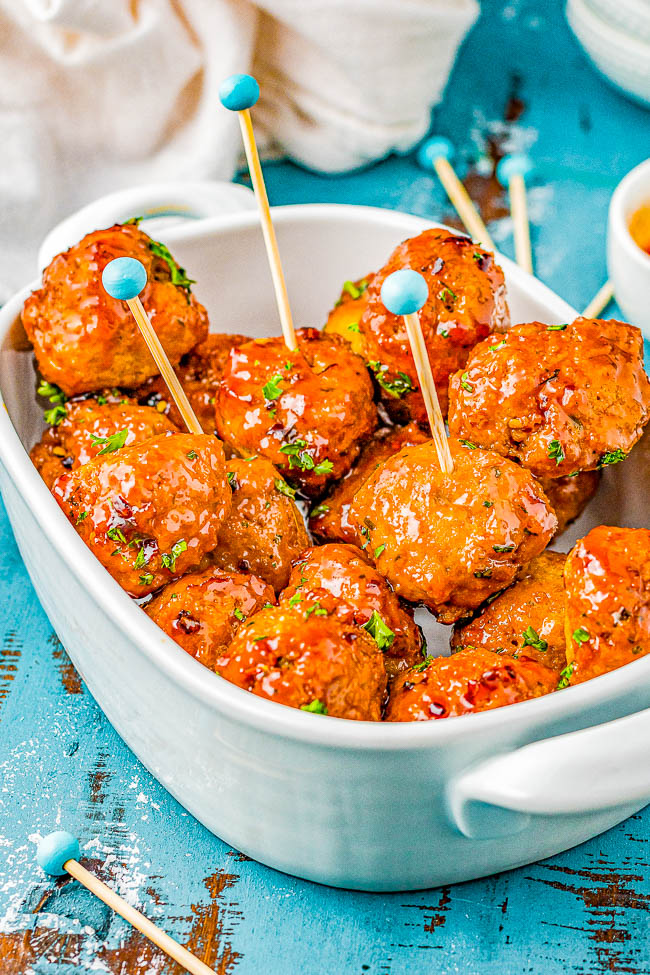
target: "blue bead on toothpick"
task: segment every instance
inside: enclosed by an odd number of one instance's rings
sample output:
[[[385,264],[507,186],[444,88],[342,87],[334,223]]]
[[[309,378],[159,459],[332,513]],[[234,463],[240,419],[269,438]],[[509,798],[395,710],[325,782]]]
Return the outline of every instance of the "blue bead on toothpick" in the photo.
[[[381,300],[388,311],[397,315],[408,315],[420,310],[428,299],[429,292],[427,284],[423,276],[416,271],[404,269],[392,273],[385,278],[381,290]]]
[[[518,154],[505,155],[499,162],[496,169],[496,174],[501,185],[507,188],[513,176],[520,175],[525,179],[533,172],[534,167],[530,158],[524,154]]]
[[[219,89],[219,97],[224,107],[231,111],[240,111],[251,108],[258,101],[260,94],[260,88],[255,78],[247,74],[233,74],[223,81]]]
[[[80,847],[77,838],[65,831],[56,831],[41,839],[38,845],[36,858],[39,865],[48,875],[60,876],[65,874],[64,863],[71,859],[78,860],[80,856]]]
[[[434,160],[442,157],[448,160],[452,159],[454,155],[454,148],[451,142],[447,138],[440,136],[428,138],[418,149],[416,155],[416,160],[419,166],[424,169],[429,170],[433,169]]]
[[[141,293],[147,282],[147,273],[142,263],[136,259],[128,257],[121,257],[113,260],[106,265],[102,274],[102,282],[105,290],[111,297],[121,300],[131,300]]]

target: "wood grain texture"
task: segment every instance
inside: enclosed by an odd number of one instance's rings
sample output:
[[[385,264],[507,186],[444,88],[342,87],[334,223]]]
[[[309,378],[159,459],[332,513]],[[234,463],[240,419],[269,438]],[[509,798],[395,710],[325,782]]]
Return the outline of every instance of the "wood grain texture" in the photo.
[[[60,825],[79,835],[85,864],[222,975],[321,975],[327,973],[386,975],[537,975],[650,974],[650,809],[565,855],[496,877],[432,891],[384,896],[332,890],[280,875],[229,849],[203,829],[154,781],[114,733],[77,676],[38,605],[2,512],[0,523],[0,975],[178,975],[178,969],[73,881],[47,881],[34,862],[34,838]],[[434,128],[459,147],[459,167],[499,246],[513,254],[506,199],[492,172],[502,152],[527,149],[538,167],[528,193],[537,273],[569,301],[581,308],[605,280],[605,218],[610,193],[623,174],[647,155],[649,114],[621,97],[594,73],[564,25],[561,0],[483,0],[481,22],[464,46]],[[435,175],[419,170],[409,156],[343,178],[327,180],[285,163],[265,167],[271,202],[337,201],[396,207],[451,222],[454,216]]]

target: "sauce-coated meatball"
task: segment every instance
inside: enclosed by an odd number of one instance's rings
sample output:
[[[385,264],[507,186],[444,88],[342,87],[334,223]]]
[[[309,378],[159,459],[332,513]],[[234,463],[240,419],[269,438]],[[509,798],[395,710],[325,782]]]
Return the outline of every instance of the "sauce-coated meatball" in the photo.
[[[574,684],[611,671],[650,652],[650,530],[597,526],[577,543],[567,557],[565,569],[566,604],[567,680]]]
[[[579,318],[570,325],[549,326],[535,322],[514,326],[496,340],[484,341],[474,349],[463,371],[455,374],[450,381],[449,427],[452,435],[520,461],[537,475],[554,478],[600,467],[623,459],[640,437],[650,414],[650,384],[643,367],[643,344],[640,329],[620,322]]]
[[[349,522],[349,511],[354,495],[382,462],[406,446],[425,442],[428,438],[415,423],[404,427],[392,427],[380,429],[363,450],[352,469],[312,511],[309,520],[309,526],[312,533],[319,538],[330,541],[340,541],[361,545],[365,544],[363,537],[359,536],[357,529]]]
[[[558,519],[558,526],[556,537],[562,533],[567,527],[581,515],[589,502],[597,492],[601,478],[600,470],[578,472],[573,476],[566,476],[557,478],[543,477],[539,478],[542,488],[548,499]]]
[[[126,303],[112,298],[105,292],[102,282],[102,270],[114,258],[128,256],[140,260],[146,268],[148,281],[141,295],[142,302],[170,360],[174,364],[208,334],[208,314],[185,286],[172,283],[172,268],[166,259],[157,255],[162,248],[134,225],[117,226],[91,233],[67,251],[55,257],[43,273],[43,285],[25,301],[22,317],[26,332],[33,345],[40,372],[49,381],[56,384],[69,396],[110,386],[135,387],[158,371]]]
[[[309,496],[320,495],[329,482],[346,474],[377,422],[372,386],[363,362],[339,336],[322,334],[314,329],[298,330],[299,349],[290,353],[280,337],[251,341],[233,350],[223,374],[217,398],[216,418],[219,435],[240,455],[260,454],[270,460],[285,478]]]
[[[218,545],[212,556],[214,563],[222,569],[233,572],[240,571],[251,572],[262,578],[278,592],[287,585],[293,561],[310,543],[302,515],[293,499],[293,492],[270,462],[259,456],[246,460],[231,458],[226,464],[227,474],[232,490],[232,508],[220,531]]]
[[[422,639],[421,634],[411,615],[402,607],[398,598],[386,581],[369,563],[364,555],[354,545],[328,544],[306,550],[296,562],[287,587],[280,596],[280,604],[290,603],[299,607],[307,596],[317,590],[328,591],[338,602],[336,609],[337,615],[365,629],[372,635],[383,654],[387,673],[391,678],[421,658]]]
[[[217,569],[212,568],[199,573],[190,573],[167,586],[146,605],[145,611],[157,624],[188,653],[205,666],[213,669],[217,658],[226,650],[242,623],[268,603],[276,601],[273,590],[262,580],[253,575],[237,573],[224,573]]]
[[[261,610],[241,627],[227,651],[216,661],[215,670],[226,679],[255,694],[288,706],[340,718],[379,721],[386,690],[386,678],[383,656],[372,638],[362,630],[326,611],[319,615],[311,607],[305,612],[286,605]]]
[[[360,320],[366,306],[366,296],[368,284],[368,277],[355,282],[347,281],[344,285],[339,298],[334,307],[330,312],[323,330],[326,333],[336,333],[345,339],[351,346],[354,352],[365,357],[365,341],[360,329]]]
[[[451,475],[442,474],[432,441],[405,448],[382,464],[355,495],[349,517],[369,543],[367,551],[398,594],[411,601],[424,603],[445,623],[451,623],[479,606],[488,596],[513,582],[519,570],[546,547],[558,524],[539,483],[528,470],[492,452],[468,448],[451,439],[450,446],[455,468]]]
[[[515,656],[524,655],[548,667],[559,675],[566,665],[565,613],[563,572],[566,555],[547,550],[531,561],[518,580],[481,610],[470,622],[457,624],[451,640],[452,651],[467,647],[475,647]]]
[[[83,540],[116,581],[133,597],[144,596],[189,571],[200,567],[203,560],[216,546],[219,530],[230,508],[231,494],[226,475],[222,444],[214,436],[178,435],[158,437],[92,460],[76,470],[62,474],[52,488],[53,495]]]
[[[503,272],[491,253],[483,250],[466,237],[453,234],[441,229],[431,229],[405,241],[397,247],[384,267],[371,278],[366,295],[366,307],[360,321],[360,327],[366,346],[365,356],[381,388],[382,398],[391,414],[400,420],[413,419],[426,426],[427,418],[403,318],[387,312],[381,299],[381,287],[386,277],[396,270],[407,268],[420,272],[426,279],[430,295],[419,316],[442,411],[446,413],[449,376],[463,366],[472,347],[494,330],[506,327],[509,321]]]
[[[525,656],[516,659],[493,653],[489,650],[469,648],[463,650],[449,658],[444,657],[431,659],[428,665],[418,665],[400,676],[392,685],[385,717],[387,721],[421,721],[451,717],[502,707],[544,695],[556,690],[557,676],[554,671]]]

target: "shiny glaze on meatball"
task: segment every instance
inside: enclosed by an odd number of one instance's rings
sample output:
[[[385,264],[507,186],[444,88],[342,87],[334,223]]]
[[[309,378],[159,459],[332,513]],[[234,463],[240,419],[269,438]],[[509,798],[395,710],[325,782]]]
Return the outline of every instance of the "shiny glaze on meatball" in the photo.
[[[509,320],[503,272],[491,253],[480,248],[468,238],[440,229],[431,229],[403,242],[395,249],[385,266],[371,278],[366,295],[366,307],[360,321],[360,327],[365,343],[365,356],[381,388],[382,399],[393,416],[402,422],[412,418],[427,428],[427,419],[403,318],[387,312],[381,300],[381,286],[388,275],[399,269],[408,268],[420,272],[426,279],[430,295],[419,315],[442,411],[446,413],[449,376],[464,365],[471,348],[493,331],[507,327]]]
[[[234,572],[240,571],[251,572],[264,579],[277,593],[287,585],[293,560],[311,544],[302,515],[293,498],[294,493],[270,462],[260,456],[246,460],[232,458],[227,462],[226,469],[232,492],[232,508],[220,531],[218,545],[212,556],[214,563],[223,570]]]
[[[128,256],[140,260],[146,268],[148,280],[140,298],[170,360],[174,364],[207,335],[208,325],[207,313],[185,286],[173,284],[170,264],[151,250],[161,248],[134,225],[117,226],[91,233],[67,251],[55,257],[43,273],[43,285],[25,301],[22,318],[26,332],[33,345],[40,372],[49,381],[56,384],[69,396],[112,386],[135,387],[158,371],[126,303],[112,298],[105,291],[102,284],[102,269],[114,258]]]
[[[403,608],[398,598],[384,578],[372,567],[364,554],[352,544],[327,544],[322,546],[307,549],[296,561],[287,587],[280,596],[280,604],[290,603],[299,607],[307,596],[317,590],[329,592],[338,602],[336,614],[365,629],[372,635],[383,654],[388,676],[392,677],[421,659],[422,636],[410,613]]]
[[[565,571],[566,605],[567,681],[574,684],[611,671],[650,652],[650,530],[597,526],[577,543],[567,557]]]
[[[134,598],[147,595],[173,579],[201,566],[202,560],[216,547],[219,530],[230,508],[231,494],[227,479],[222,444],[214,437],[179,434],[159,437],[97,457],[78,469],[61,475],[52,487],[52,493],[82,539],[118,583]]]
[[[555,690],[558,678],[554,671],[525,656],[515,658],[497,654],[485,649],[468,648],[448,658],[430,658],[429,665],[420,665],[401,675],[392,685],[385,717],[386,721],[425,721],[457,716],[497,708],[542,696]]]
[[[145,611],[157,624],[188,653],[205,666],[213,669],[217,658],[226,650],[242,623],[268,603],[274,603],[275,597],[272,589],[257,576],[240,573],[224,573],[214,567],[202,572],[188,574],[167,586],[146,605]]]
[[[556,537],[562,533],[568,526],[580,516],[591,499],[596,495],[601,479],[601,470],[579,472],[575,475],[556,478],[544,477],[539,478],[540,483],[558,519],[558,526]]]
[[[284,705],[334,717],[373,721],[379,721],[386,690],[386,676],[383,657],[374,640],[362,630],[322,608],[310,606],[304,610],[287,605],[263,609],[242,625],[227,651],[216,661],[215,670],[224,678],[257,695]]]
[[[451,623],[478,606],[493,593],[513,582],[519,570],[546,547],[558,524],[539,483],[529,471],[493,452],[471,449],[451,439],[450,446],[455,468],[451,475],[442,474],[432,441],[405,448],[382,464],[355,495],[349,517],[363,535],[377,567],[399,595],[411,601],[424,603],[445,623]]]
[[[449,426],[452,436],[463,438],[521,462],[540,477],[558,477],[601,467],[623,459],[640,437],[650,414],[650,384],[643,367],[643,344],[640,329],[620,322],[579,318],[571,324],[550,326],[535,322],[515,326],[496,339],[482,342],[473,351],[463,371],[455,373],[450,382]]]
[[[467,647],[482,648],[516,657],[523,655],[539,662],[559,675],[566,665],[565,617],[563,572],[566,556],[558,552],[546,551],[533,559],[523,571],[519,579],[479,611],[471,621],[457,623],[451,641],[452,652]]]
[[[260,454],[270,460],[286,480],[309,496],[315,496],[323,492],[329,482],[345,475],[376,425],[377,419],[371,383],[361,358],[352,352],[346,342],[335,335],[326,336],[314,329],[298,330],[299,350],[290,352],[279,337],[252,341],[233,349],[222,378],[217,399],[216,421],[219,434],[240,455]]]

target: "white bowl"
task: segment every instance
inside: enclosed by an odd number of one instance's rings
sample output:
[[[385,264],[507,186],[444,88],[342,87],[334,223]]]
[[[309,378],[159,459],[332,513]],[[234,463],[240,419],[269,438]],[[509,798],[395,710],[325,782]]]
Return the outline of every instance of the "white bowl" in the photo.
[[[618,30],[641,41],[650,42],[650,3],[646,0],[586,0],[587,5],[596,16]]]
[[[87,686],[119,734],[161,783],[208,828],[238,849],[280,870],[329,884],[373,890],[419,888],[471,879],[555,854],[610,827],[641,807],[650,794],[650,711],[635,713],[650,706],[650,656],[588,683],[529,702],[471,716],[421,723],[393,724],[354,722],[312,715],[257,698],[208,671],[180,649],[131,601],[100,565],[65,518],[25,453],[43,427],[33,393],[34,371],[19,317],[28,287],[0,310],[0,389],[7,410],[0,409],[0,485],[18,544],[41,602]],[[383,262],[396,243],[424,229],[427,221],[399,213],[360,207],[304,206],[276,209],[275,220],[297,322],[321,324],[344,279],[359,277]],[[279,328],[260,230],[255,214],[241,213],[170,230],[164,240],[198,281],[197,295],[209,308],[213,330],[277,335]],[[603,488],[571,537],[612,516],[629,525],[648,524],[645,506],[650,450],[646,442],[622,465],[606,470]],[[502,257],[514,320],[567,321],[576,314],[560,297]]]
[[[650,339],[650,256],[641,249],[630,234],[629,226],[631,217],[642,204],[650,205],[650,158],[636,167],[624,178],[615,191],[610,202],[608,221],[607,256],[609,278],[613,282],[616,298],[627,320],[641,328],[645,336]]]

